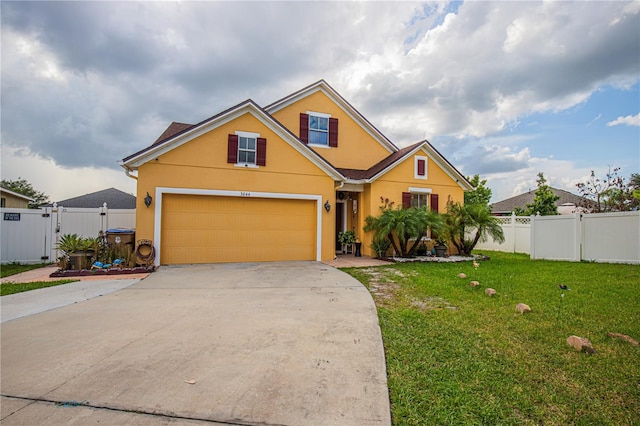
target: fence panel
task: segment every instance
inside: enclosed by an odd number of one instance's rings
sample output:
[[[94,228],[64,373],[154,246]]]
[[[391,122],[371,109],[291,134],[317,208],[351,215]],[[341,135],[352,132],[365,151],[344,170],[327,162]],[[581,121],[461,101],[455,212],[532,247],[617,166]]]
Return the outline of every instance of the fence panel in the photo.
[[[49,218],[43,216],[44,211],[33,209],[24,209],[0,208],[1,221],[0,232],[0,263],[34,263],[47,262],[50,257],[50,253],[48,247],[50,244],[50,222]]]
[[[575,215],[547,216],[532,216],[531,229],[531,253],[530,255],[532,259],[548,259],[574,261],[580,261],[580,245],[581,237],[580,233],[581,229],[580,225],[579,214]]]
[[[582,259],[586,260],[616,263],[640,263],[640,212],[624,212],[600,214],[582,215]]]
[[[97,237],[100,230],[105,231],[111,228],[120,228],[135,229],[135,209],[109,209],[105,207],[88,209],[58,207],[37,209],[0,209],[2,214],[0,232],[0,263],[9,263],[13,262],[26,263],[56,262],[58,254],[56,247],[59,238],[65,234],[76,234],[86,237]],[[6,221],[4,212],[9,213]]]
[[[486,242],[481,242],[476,245],[476,249],[492,250],[505,252],[530,253],[530,217],[521,217],[513,215],[512,216],[496,217],[500,223],[506,240],[502,243],[495,242],[490,236]]]

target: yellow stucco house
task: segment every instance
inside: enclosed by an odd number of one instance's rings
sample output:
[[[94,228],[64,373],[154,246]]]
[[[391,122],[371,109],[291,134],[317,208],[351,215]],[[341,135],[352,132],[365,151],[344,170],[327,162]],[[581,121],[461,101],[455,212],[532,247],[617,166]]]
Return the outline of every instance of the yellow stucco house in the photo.
[[[370,255],[371,234],[363,231],[365,217],[379,214],[380,196],[399,204],[428,207],[443,210],[447,201],[463,201],[464,191],[472,189],[470,183],[426,140],[402,149],[393,144],[324,80],[321,80],[262,108],[250,99],[196,124],[172,123],[153,144],[123,159],[122,164],[127,174],[137,179],[136,238],[152,240],[156,251],[156,264],[173,264],[297,260],[327,260],[335,258],[338,231],[352,229],[361,240],[363,254]]]
[[[0,207],[7,208],[23,208],[25,209],[29,207],[29,203],[34,202],[32,198],[29,197],[4,188],[0,188]]]

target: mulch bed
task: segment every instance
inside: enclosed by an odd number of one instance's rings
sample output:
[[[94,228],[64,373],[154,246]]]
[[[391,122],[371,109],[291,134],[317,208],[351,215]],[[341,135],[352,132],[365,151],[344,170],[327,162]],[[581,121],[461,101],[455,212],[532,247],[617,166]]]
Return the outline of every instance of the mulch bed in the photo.
[[[146,273],[155,272],[155,265],[151,265],[148,267],[142,267],[126,268],[98,269],[86,270],[88,269],[78,270],[62,270],[60,269],[50,274],[50,277],[59,277],[61,278],[83,276],[103,276],[122,275]]]

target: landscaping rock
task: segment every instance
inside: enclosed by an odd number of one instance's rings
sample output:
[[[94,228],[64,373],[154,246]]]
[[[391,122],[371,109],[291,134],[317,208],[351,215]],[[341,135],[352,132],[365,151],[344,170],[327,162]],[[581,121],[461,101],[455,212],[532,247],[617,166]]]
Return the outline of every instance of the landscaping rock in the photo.
[[[480,285],[478,281],[471,281],[470,283],[471,287],[475,287],[474,288],[479,286]]]
[[[586,352],[592,354],[596,352],[591,343],[589,339],[581,337],[574,335],[567,337],[567,344],[573,347],[580,352]]]
[[[485,288],[485,294],[490,297],[492,297],[496,294],[496,290],[491,288],[487,288],[486,290]]]
[[[522,303],[518,303],[516,306],[516,310],[521,314],[523,314],[527,312],[531,312],[531,308],[526,304]]]
[[[459,273],[458,276],[460,279],[464,279],[467,278],[467,275],[463,273]]]

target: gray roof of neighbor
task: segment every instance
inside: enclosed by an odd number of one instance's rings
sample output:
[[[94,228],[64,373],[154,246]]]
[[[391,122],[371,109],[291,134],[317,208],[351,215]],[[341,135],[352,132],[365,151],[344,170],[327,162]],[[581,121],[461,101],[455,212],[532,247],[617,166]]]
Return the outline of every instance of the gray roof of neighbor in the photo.
[[[529,190],[531,191],[491,204],[492,212],[493,214],[504,213],[510,213],[517,207],[524,209],[526,208],[527,204],[532,204],[535,196],[535,190]],[[592,207],[594,203],[591,201],[582,197],[561,189],[551,188],[556,196],[560,197],[556,202],[557,206],[567,203],[572,203],[577,206]]]
[[[107,189],[84,195],[64,200],[57,201],[57,205],[65,207],[86,208],[95,208],[102,207],[105,202],[107,203],[107,207],[111,209],[136,209],[136,197],[133,195],[114,188],[109,188]]]

